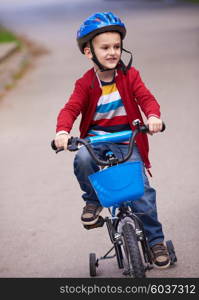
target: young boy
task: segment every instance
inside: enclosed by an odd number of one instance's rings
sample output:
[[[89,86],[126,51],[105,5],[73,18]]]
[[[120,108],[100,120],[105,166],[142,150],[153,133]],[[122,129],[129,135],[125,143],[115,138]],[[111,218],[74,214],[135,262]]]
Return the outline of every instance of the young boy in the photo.
[[[80,51],[89,59],[93,61],[93,68],[86,72],[83,77],[76,81],[74,90],[68,101],[58,115],[55,143],[58,148],[63,147],[67,149],[68,138],[74,122],[81,112],[82,117],[80,125],[80,137],[84,138],[89,135],[96,135],[125,130],[134,130],[133,120],[138,119],[143,123],[143,120],[139,108],[139,106],[146,116],[149,129],[151,134],[161,131],[162,127],[162,122],[160,118],[160,107],[156,100],[141,80],[139,73],[135,68],[131,67],[132,57],[131,53],[123,48],[123,40],[126,34],[126,30],[125,26],[117,16],[110,12],[97,13],[89,17],[81,26],[77,34],[77,41]],[[156,206],[156,191],[150,186],[144,168],[143,170],[145,185],[145,193],[143,197],[134,203],[134,208],[136,212],[140,212],[143,223],[154,258],[154,264],[160,268],[165,268],[169,266],[170,261],[166,246],[164,244],[164,235],[162,230],[162,226],[158,220]],[[76,156],[74,162],[74,171],[81,188],[84,193],[82,196],[86,203],[81,216],[81,220],[84,225],[89,225],[96,223],[102,208],[92,187],[87,176],[99,170],[99,169],[88,153],[86,147],[81,147]],[[136,146],[130,160],[142,160],[147,171],[150,167],[148,156],[148,140],[146,134],[139,134],[136,139]],[[103,157],[104,149],[111,149],[113,153],[120,157],[126,154],[128,146],[126,143],[93,146],[99,157]],[[127,51],[131,56],[128,66],[126,66],[121,59],[122,51]]]

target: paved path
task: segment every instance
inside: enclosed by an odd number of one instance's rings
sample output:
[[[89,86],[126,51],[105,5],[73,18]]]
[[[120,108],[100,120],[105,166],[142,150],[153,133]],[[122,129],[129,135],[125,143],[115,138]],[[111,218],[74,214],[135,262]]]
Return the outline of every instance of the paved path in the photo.
[[[1,137],[0,174],[1,195],[0,208],[0,235],[1,239],[0,256],[0,277],[88,277],[88,252],[96,252],[99,257],[109,248],[110,244],[105,228],[85,232],[80,223],[80,216],[83,205],[78,185],[72,174],[72,165],[73,153],[62,153],[55,155],[50,148],[50,142],[54,137],[56,118],[58,112],[72,91],[74,80],[84,72],[88,66],[88,62],[78,51],[75,40],[75,33],[81,20],[97,10],[113,10],[124,19],[128,29],[127,39],[125,45],[127,49],[133,49],[135,66],[139,69],[145,82],[157,97],[162,107],[162,116],[167,125],[167,131],[150,138],[153,178],[150,183],[157,188],[159,217],[164,226],[166,239],[173,239],[178,258],[177,266],[164,271],[153,270],[147,275],[153,277],[199,277],[198,200],[198,155],[199,151],[198,134],[198,80],[199,76],[198,53],[198,45],[199,7],[194,5],[181,6],[164,2],[158,4],[155,0],[150,6],[148,1],[70,1],[46,1],[40,6],[22,1],[15,1],[16,6],[5,0],[0,8],[0,19],[18,32],[26,35],[47,47],[51,53],[39,58],[34,67],[0,102]],[[122,276],[114,260],[100,263],[99,277],[118,277]],[[78,120],[73,131],[74,136],[78,133]]]

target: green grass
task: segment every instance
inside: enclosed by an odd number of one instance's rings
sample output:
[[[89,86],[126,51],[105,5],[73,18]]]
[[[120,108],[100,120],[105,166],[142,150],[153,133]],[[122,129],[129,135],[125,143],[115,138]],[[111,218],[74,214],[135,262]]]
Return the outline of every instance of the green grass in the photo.
[[[18,43],[19,46],[20,44],[20,42],[14,34],[14,33],[11,32],[5,28],[0,25],[0,43],[16,42]]]
[[[199,3],[199,0],[184,0],[184,2],[198,3]]]

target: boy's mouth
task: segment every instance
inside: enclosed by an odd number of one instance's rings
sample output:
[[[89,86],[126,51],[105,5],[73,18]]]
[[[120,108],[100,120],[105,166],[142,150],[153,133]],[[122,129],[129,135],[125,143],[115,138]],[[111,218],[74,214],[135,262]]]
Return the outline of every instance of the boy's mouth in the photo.
[[[117,62],[117,58],[110,58],[106,59],[106,61],[112,63]]]

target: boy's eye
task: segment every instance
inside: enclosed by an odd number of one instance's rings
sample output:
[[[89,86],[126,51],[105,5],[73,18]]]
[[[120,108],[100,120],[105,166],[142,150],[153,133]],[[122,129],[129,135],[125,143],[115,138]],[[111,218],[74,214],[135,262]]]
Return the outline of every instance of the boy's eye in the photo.
[[[108,48],[108,46],[103,46],[102,48],[103,50],[107,50]]]
[[[114,49],[120,49],[122,47],[120,45],[116,45],[115,44]],[[104,50],[108,50],[110,48],[107,46],[102,46],[103,51]]]

